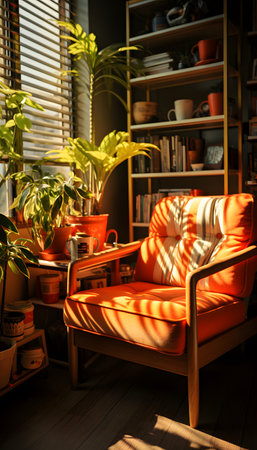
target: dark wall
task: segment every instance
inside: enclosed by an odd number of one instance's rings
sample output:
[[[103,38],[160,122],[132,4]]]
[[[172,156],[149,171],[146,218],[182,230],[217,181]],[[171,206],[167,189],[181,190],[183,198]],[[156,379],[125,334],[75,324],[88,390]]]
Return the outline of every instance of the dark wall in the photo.
[[[125,1],[115,0],[108,2],[104,0],[89,0],[89,31],[96,35],[96,40],[99,50],[114,43],[120,43],[124,44],[126,41],[126,18]],[[114,171],[109,180],[105,190],[102,212],[109,214],[108,227],[117,229],[119,236],[119,242],[128,242],[128,201],[127,178],[127,163],[125,162]],[[96,106],[96,143],[99,144],[103,137],[109,132],[113,130],[127,131],[126,111],[114,96],[110,99],[105,96],[99,96]],[[122,94],[124,99],[126,99],[126,92],[125,90],[119,94]]]

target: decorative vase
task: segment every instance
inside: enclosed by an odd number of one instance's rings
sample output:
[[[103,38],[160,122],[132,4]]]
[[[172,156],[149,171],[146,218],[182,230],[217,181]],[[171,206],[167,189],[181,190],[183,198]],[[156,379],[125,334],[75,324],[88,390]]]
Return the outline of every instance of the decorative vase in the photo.
[[[12,366],[15,353],[16,349],[16,341],[12,339],[1,337],[0,340],[0,389],[2,389],[7,386],[10,380]]]

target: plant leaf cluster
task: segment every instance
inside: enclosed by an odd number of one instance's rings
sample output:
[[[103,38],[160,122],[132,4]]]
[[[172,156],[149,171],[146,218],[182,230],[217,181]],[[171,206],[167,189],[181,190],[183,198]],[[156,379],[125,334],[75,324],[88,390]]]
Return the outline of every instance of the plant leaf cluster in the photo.
[[[16,225],[6,216],[0,213],[0,281],[2,281],[4,270],[5,264],[7,263],[13,272],[16,273],[20,272],[27,277],[29,277],[29,272],[24,261],[25,260],[38,264],[38,260],[29,249],[26,244],[33,241],[28,240],[30,239],[19,238],[15,239],[11,238],[11,233],[19,234]]]
[[[141,50],[141,46],[125,46],[118,44],[113,44],[99,50],[96,41],[96,37],[93,33],[87,34],[78,23],[62,21],[57,21],[57,24],[68,31],[71,35],[61,35],[61,38],[72,42],[68,47],[68,52],[72,55],[75,62],[80,61],[81,69],[76,67],[68,73],[76,76],[80,83],[83,91],[88,94],[90,107],[90,142],[94,143],[95,139],[95,98],[100,94],[107,93],[117,98],[127,111],[127,104],[114,86],[120,86],[129,90],[128,74],[137,75],[140,70],[136,58],[129,60],[126,53]],[[81,76],[84,72],[84,68],[88,76]]]
[[[27,244],[32,241],[28,239],[20,238],[14,239],[12,234],[19,234],[16,225],[6,216],[0,213],[0,282],[3,281],[0,322],[0,334],[2,331],[3,317],[5,302],[6,278],[7,268],[8,265],[14,274],[20,273],[27,277],[30,276],[26,263],[27,261],[38,264],[38,259],[33,254],[28,247]]]
[[[15,172],[15,163],[22,161],[22,143],[21,134],[23,131],[30,132],[31,126],[31,122],[29,118],[24,115],[23,109],[25,106],[43,111],[44,109],[32,99],[30,93],[20,90],[15,90],[10,88],[1,81],[0,82],[0,94],[4,95],[6,108],[4,108],[6,117],[3,117],[3,109],[0,104],[0,119],[5,119],[5,123],[0,126],[0,159],[7,157],[8,168],[4,178],[2,179],[2,183],[4,182],[8,174]]]
[[[51,245],[54,235],[54,228],[65,225],[65,217],[68,212],[69,208],[72,208],[73,203],[91,196],[87,188],[79,177],[75,176],[71,171],[70,177],[67,181],[62,173],[53,174],[49,173],[43,174],[40,165],[33,165],[30,170],[16,173],[12,176],[17,182],[18,193],[11,207],[23,210],[24,219],[27,223],[31,219],[33,238],[41,242],[41,230],[43,230],[48,234],[44,246],[45,249]]]
[[[95,186],[96,213],[100,210],[104,191],[107,182],[114,169],[124,161],[138,155],[143,155],[149,157],[150,148],[159,148],[152,144],[146,143],[129,142],[129,133],[122,131],[113,131],[105,136],[99,146],[97,146],[82,138],[68,139],[69,145],[62,150],[55,150],[47,152],[50,159],[54,159],[59,162],[74,164],[76,168],[84,172],[86,167],[91,163],[94,172]]]

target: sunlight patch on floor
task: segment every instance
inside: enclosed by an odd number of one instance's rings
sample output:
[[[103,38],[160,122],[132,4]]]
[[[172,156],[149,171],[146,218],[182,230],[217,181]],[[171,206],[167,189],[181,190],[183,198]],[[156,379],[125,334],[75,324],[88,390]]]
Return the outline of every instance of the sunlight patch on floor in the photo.
[[[247,450],[225,441],[214,437],[185,425],[162,416],[156,415],[156,419],[155,426],[150,430],[142,430],[142,434],[138,433],[138,437],[125,434],[123,438],[109,448],[109,450],[163,450],[176,449],[176,450],[188,448],[196,449],[217,450]]]

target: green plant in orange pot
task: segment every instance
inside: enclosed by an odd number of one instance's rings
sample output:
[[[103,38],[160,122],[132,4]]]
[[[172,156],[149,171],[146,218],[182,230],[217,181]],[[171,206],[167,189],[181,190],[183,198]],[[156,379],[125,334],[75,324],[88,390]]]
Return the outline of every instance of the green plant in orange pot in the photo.
[[[124,47],[117,44],[111,45],[99,51],[96,41],[96,37],[93,33],[87,34],[79,24],[68,22],[58,22],[59,26],[65,28],[71,33],[61,37],[73,42],[67,47],[75,62],[80,61],[80,66],[75,67],[72,72],[79,84],[79,93],[87,94],[89,102],[90,120],[90,134],[88,140],[80,137],[68,139],[69,143],[64,150],[48,152],[48,158],[67,163],[84,173],[88,174],[89,188],[93,194],[89,211],[91,223],[93,215],[100,214],[106,184],[110,176],[118,165],[127,160],[140,154],[149,157],[150,148],[157,148],[156,146],[146,143],[130,142],[128,133],[124,131],[112,131],[105,136],[100,144],[96,146],[95,135],[96,96],[106,93],[117,98],[127,110],[127,106],[122,96],[117,93],[117,85],[128,89],[128,71],[132,74],[138,74],[138,65],[127,58],[127,52],[140,49],[134,46]],[[85,215],[89,212],[83,206],[79,214]],[[90,228],[84,229],[90,234]],[[101,232],[106,233],[106,227]],[[87,76],[83,76],[85,69]],[[87,221],[86,217],[83,223]]]
[[[87,188],[82,182],[83,181],[72,173],[70,177],[67,181],[62,174],[43,173],[41,166],[34,164],[30,170],[16,173],[12,176],[17,182],[18,190],[18,194],[14,200],[12,208],[22,209],[25,222],[31,222],[33,239],[37,240],[43,251],[42,257],[50,254],[62,256],[65,252],[65,245],[71,231],[67,225],[65,219],[72,204],[82,198],[89,198],[91,195]]]

